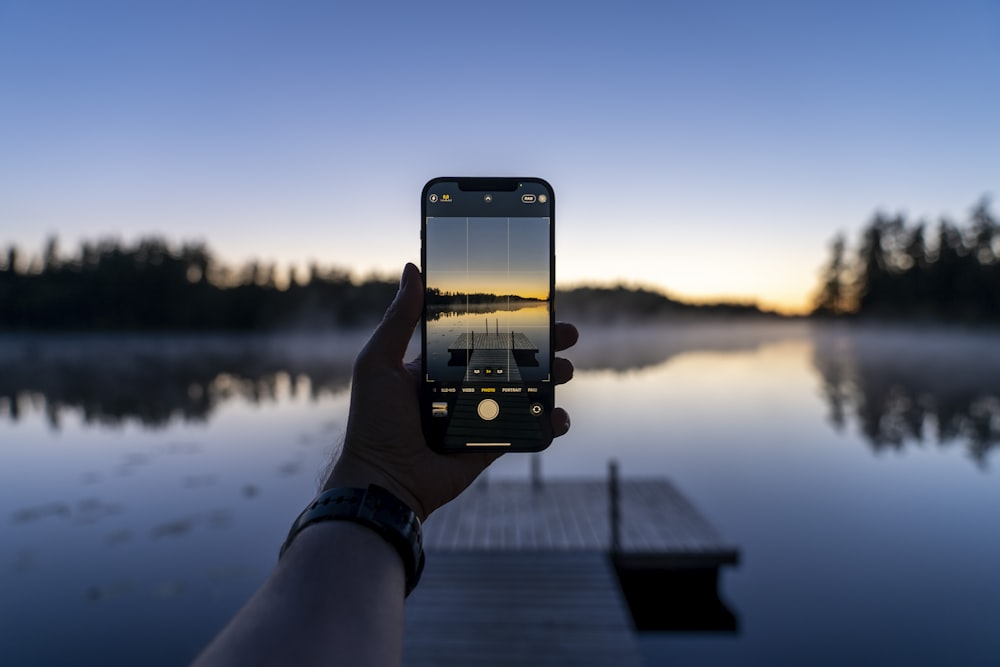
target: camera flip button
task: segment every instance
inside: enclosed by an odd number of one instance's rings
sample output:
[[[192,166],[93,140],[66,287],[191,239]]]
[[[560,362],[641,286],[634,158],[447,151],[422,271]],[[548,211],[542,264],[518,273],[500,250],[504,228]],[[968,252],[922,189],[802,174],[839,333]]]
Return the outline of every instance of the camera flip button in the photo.
[[[478,404],[477,409],[478,414],[483,420],[490,421],[496,418],[500,412],[498,403],[492,399],[484,399]]]

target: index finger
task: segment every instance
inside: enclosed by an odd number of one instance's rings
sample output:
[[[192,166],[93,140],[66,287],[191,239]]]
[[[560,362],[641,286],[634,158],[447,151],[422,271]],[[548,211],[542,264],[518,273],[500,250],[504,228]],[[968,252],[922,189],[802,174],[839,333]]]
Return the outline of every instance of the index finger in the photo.
[[[408,263],[403,271],[398,292],[384,315],[383,319],[372,334],[359,357],[359,361],[378,361],[393,364],[401,363],[409,341],[420,318],[423,300],[419,270],[412,263]]]
[[[561,351],[573,346],[578,341],[579,333],[576,327],[572,324],[565,322],[557,322],[555,326],[556,351]]]

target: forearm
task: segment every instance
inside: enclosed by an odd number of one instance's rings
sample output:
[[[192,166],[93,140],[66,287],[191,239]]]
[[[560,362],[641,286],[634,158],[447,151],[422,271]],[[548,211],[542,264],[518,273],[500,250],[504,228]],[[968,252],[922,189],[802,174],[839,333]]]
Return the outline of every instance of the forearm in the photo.
[[[309,526],[296,537],[269,578],[224,630],[193,664],[197,667],[224,665],[398,665],[401,660],[404,590],[404,573],[401,558],[389,543],[370,528],[347,521],[326,521]]]

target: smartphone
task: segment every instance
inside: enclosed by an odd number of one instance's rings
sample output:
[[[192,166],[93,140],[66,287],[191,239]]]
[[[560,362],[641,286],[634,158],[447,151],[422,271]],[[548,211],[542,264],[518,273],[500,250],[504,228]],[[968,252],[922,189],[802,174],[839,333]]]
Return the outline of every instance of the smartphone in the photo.
[[[430,448],[443,453],[479,450],[535,452],[546,448],[553,439],[551,415],[554,405],[554,295],[555,273],[553,188],[540,178],[477,178],[443,177],[431,180],[423,187],[421,210],[422,269],[424,288],[420,406],[424,435]]]

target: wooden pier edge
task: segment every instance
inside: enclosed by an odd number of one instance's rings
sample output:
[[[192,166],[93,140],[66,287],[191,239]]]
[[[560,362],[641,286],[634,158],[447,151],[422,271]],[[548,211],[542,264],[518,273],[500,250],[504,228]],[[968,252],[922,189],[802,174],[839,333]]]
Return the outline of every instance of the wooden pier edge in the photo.
[[[738,566],[740,562],[740,552],[735,547],[712,552],[656,554],[630,553],[613,553],[612,557],[615,564],[621,568],[633,570],[680,570],[710,568],[719,568],[725,566]]]
[[[636,632],[653,630],[736,632],[739,621],[717,594],[719,569],[739,564],[740,550],[726,542],[694,506],[665,478],[619,480],[614,466],[608,480],[542,480],[538,463],[529,481],[481,480],[433,515],[423,527],[427,560],[424,580],[407,602],[404,664],[413,667],[425,665],[642,665]]]
[[[590,666],[609,665],[627,667],[643,665],[626,602],[606,553],[538,550],[527,552],[450,550],[429,552],[425,579],[407,601],[403,661],[406,667],[464,665],[558,665]]]
[[[739,561],[739,550],[724,540],[718,532],[668,479],[660,478],[635,478],[607,483],[596,480],[541,480],[538,473],[530,481],[480,480],[450,503],[436,511],[424,526],[424,543],[427,550],[567,550],[604,552],[631,559],[637,565],[676,567],[736,565]]]

